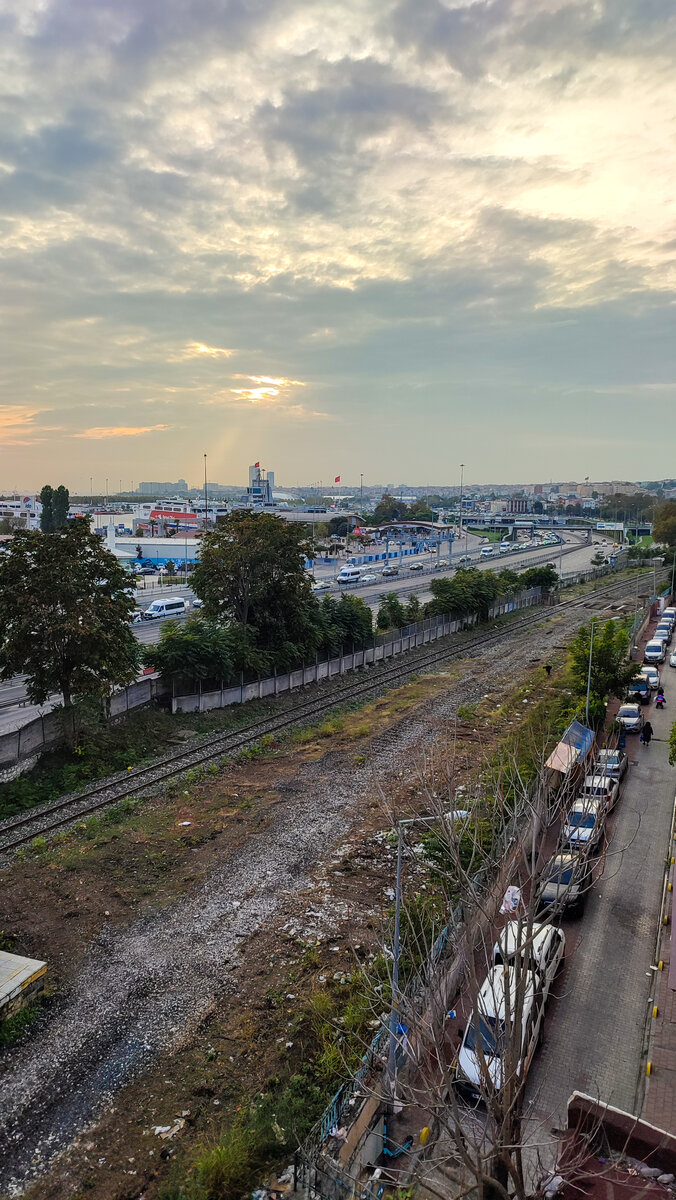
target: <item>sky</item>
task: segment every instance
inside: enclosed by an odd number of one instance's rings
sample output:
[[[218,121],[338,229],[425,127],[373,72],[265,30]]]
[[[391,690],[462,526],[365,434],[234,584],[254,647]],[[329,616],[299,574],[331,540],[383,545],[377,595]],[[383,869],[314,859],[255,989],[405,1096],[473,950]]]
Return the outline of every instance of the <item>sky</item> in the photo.
[[[319,481],[456,484],[464,461],[466,482],[660,478],[674,475],[673,434],[676,411],[676,156],[676,6],[669,0],[141,0],[0,0],[0,491],[64,482],[74,490],[125,490],[143,480],[201,480],[205,452],[212,481],[242,483],[252,462],[274,470],[280,485]]]

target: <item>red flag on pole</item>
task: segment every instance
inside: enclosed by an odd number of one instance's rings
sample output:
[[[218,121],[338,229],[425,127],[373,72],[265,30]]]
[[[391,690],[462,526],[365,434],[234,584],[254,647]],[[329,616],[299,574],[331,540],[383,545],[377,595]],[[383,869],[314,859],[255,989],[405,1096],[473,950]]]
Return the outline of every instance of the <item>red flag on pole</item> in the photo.
[[[340,476],[336,476],[334,480],[335,483],[340,483],[341,479],[341,476],[339,475]]]
[[[255,462],[254,465],[255,468],[259,468],[260,466],[260,462]]]

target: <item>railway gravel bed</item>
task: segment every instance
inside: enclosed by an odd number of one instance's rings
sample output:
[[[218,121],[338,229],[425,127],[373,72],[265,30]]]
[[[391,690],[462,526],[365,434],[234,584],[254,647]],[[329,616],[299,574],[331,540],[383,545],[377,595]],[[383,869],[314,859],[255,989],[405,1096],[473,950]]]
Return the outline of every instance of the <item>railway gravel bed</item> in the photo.
[[[117,1091],[177,1045],[185,1042],[213,1006],[239,990],[238,970],[250,954],[250,937],[272,920],[284,919],[285,902],[312,883],[314,871],[351,830],[357,830],[364,803],[373,793],[372,772],[355,772],[350,756],[330,755],[330,763],[319,759],[303,763],[268,824],[250,834],[243,847],[219,857],[207,882],[171,905],[120,928],[103,927],[69,989],[56,1000],[36,1039],[7,1053],[0,1076],[0,1193],[13,1197],[48,1170],[50,1162],[113,1101]],[[389,777],[412,772],[417,754],[457,712],[458,705],[478,702],[489,687],[508,686],[538,658],[548,656],[579,624],[579,607],[571,605],[548,611],[557,620],[515,631],[496,657],[493,643],[461,648],[473,656],[465,674],[434,700],[419,707],[373,742],[370,765],[385,788]],[[408,672],[421,669],[411,661]]]
[[[194,744],[168,754],[150,764],[111,777],[76,794],[62,797],[52,803],[0,822],[0,855],[7,855],[37,837],[52,833],[99,810],[128,797],[140,795],[189,770],[229,757],[254,744],[267,734],[284,732],[295,726],[312,723],[338,706],[365,699],[402,682],[415,672],[420,673],[452,659],[458,658],[517,635],[525,629],[535,629],[557,612],[596,608],[600,601],[630,593],[636,582],[623,580],[584,596],[562,601],[554,610],[548,607],[532,611],[496,629],[485,628],[473,635],[452,635],[429,646],[420,648],[354,675],[314,686],[315,696],[302,702],[292,696],[282,712],[255,722],[241,731],[212,735]]]

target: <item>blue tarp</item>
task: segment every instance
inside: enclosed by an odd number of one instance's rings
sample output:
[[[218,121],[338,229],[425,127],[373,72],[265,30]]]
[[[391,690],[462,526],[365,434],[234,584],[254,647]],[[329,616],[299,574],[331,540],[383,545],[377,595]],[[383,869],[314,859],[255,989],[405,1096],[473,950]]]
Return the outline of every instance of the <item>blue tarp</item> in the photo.
[[[594,733],[576,720],[573,720],[561,738],[562,743],[573,747],[580,752],[580,757],[584,759],[592,747],[594,742]]]

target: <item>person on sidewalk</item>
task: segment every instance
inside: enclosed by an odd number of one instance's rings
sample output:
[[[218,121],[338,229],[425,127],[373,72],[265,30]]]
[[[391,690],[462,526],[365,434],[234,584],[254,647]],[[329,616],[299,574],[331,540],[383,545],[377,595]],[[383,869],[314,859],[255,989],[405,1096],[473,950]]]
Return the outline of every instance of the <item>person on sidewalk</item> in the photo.
[[[645,722],[642,733],[642,739],[645,745],[649,746],[651,740],[653,735],[653,728],[651,723],[649,720]]]

